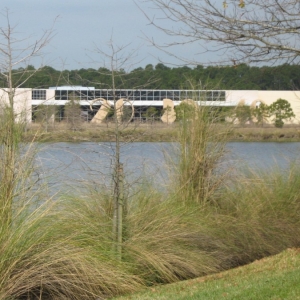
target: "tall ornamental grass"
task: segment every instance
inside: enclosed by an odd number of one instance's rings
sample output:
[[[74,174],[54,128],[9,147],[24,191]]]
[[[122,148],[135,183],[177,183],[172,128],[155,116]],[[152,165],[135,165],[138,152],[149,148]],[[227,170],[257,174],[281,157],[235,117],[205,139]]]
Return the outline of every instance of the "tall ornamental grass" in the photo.
[[[230,129],[227,125],[221,125],[220,121],[222,117],[218,111],[211,107],[188,104],[193,106],[193,111],[188,114],[188,116],[182,119],[178,131],[178,144],[180,145],[179,154],[179,162],[174,164],[175,168],[173,170],[175,175],[172,179],[174,185],[171,185],[171,189],[175,192],[179,201],[186,202],[187,205],[191,203],[197,203],[201,205],[211,201],[215,192],[219,189],[226,177],[226,173],[221,174],[220,169],[220,164],[225,152],[225,147],[227,142]]]
[[[217,218],[222,225],[219,230],[219,239],[224,241],[228,246],[227,251],[232,251],[231,259],[228,262],[230,267],[240,264],[244,264],[266,256],[275,254],[287,248],[300,246],[300,203],[299,190],[300,178],[299,167],[292,163],[288,170],[281,170],[277,167],[266,172],[248,172],[240,175],[237,181],[222,190],[222,196],[218,201],[218,206],[215,207]]]
[[[22,139],[26,126],[21,117],[14,114],[13,104],[1,106],[0,131],[0,259],[0,299],[97,299],[135,290],[141,283],[131,274],[127,275],[123,268],[113,266],[114,261],[102,256],[85,241],[93,239],[91,234],[86,237],[81,230],[66,225],[71,212],[64,210],[65,206],[61,205],[61,200],[54,201],[47,193],[47,186],[42,182],[34,164],[36,150],[33,143],[23,144]],[[71,219],[76,214],[74,210]],[[90,220],[92,225],[96,224]]]
[[[104,255],[100,256],[96,248],[91,248],[84,236],[83,232],[74,227],[62,226],[62,221],[66,219],[67,212],[61,210],[61,205],[59,208],[50,200],[34,210],[24,208],[13,221],[12,226],[1,231],[0,236],[1,255],[0,260],[0,299],[89,299],[106,297],[136,290],[139,284],[133,275],[126,275],[123,269],[113,265],[113,260],[109,259]],[[71,222],[70,226],[75,224]]]
[[[123,273],[123,278],[132,283],[136,282],[147,286],[164,283],[168,283],[203,275],[218,271],[219,267],[218,261],[206,249],[200,250],[197,244],[193,240],[192,235],[198,233],[200,229],[205,230],[206,225],[198,220],[199,213],[198,208],[190,209],[171,198],[165,198],[164,195],[144,186],[141,190],[136,191],[128,204],[126,216],[124,221],[122,251],[122,261],[114,250],[113,228],[113,212],[112,208],[103,192],[97,193],[93,192],[85,197],[71,197],[59,206],[62,213],[60,227],[63,232],[72,231],[76,232],[72,239],[72,244],[91,249],[99,261],[108,266],[113,274]]]

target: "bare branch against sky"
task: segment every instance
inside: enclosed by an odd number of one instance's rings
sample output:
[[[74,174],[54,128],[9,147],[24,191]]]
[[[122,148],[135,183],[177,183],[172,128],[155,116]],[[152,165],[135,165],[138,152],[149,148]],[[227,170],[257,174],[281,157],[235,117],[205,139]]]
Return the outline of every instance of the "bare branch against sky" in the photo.
[[[197,44],[214,58],[217,58],[216,62],[225,64],[242,62],[249,63],[267,63],[271,64],[282,63],[299,63],[300,53],[300,0],[226,0],[222,1],[202,0],[140,0],[141,2],[151,4],[159,13],[158,18],[145,10],[142,10],[152,25],[173,39],[162,44],[153,40],[156,44],[168,49],[171,53],[170,47],[182,44]]]

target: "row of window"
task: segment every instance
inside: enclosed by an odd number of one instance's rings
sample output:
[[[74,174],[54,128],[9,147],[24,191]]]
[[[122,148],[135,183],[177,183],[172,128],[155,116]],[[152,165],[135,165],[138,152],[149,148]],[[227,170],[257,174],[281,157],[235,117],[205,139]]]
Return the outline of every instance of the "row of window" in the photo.
[[[82,91],[64,90],[55,90],[55,100],[93,100],[99,98],[103,98],[111,101],[116,100],[122,98],[128,99],[132,101],[160,101],[165,98],[168,98],[174,101],[188,99],[192,99],[196,101],[225,101],[225,91],[221,91],[185,90],[117,90],[113,94],[113,90],[86,90]],[[32,100],[46,100],[46,90],[32,90]]]

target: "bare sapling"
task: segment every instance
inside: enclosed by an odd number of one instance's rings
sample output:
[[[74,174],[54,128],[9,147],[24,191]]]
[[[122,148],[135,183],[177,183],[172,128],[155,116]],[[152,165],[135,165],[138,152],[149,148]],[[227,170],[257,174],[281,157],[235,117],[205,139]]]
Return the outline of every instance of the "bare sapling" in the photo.
[[[126,178],[123,163],[121,158],[122,148],[126,143],[134,141],[129,136],[124,142],[123,134],[128,129],[136,129],[138,125],[136,123],[132,122],[135,114],[133,102],[130,97],[134,95],[129,95],[125,98],[120,98],[117,92],[126,82],[126,72],[123,71],[130,65],[130,62],[136,51],[134,51],[128,55],[124,54],[126,46],[119,47],[114,45],[112,39],[108,44],[108,52],[105,52],[97,47],[95,51],[105,57],[109,64],[110,72],[104,75],[111,76],[111,86],[110,86],[112,101],[107,102],[103,102],[104,99],[99,99],[100,104],[105,106],[106,111],[110,110],[113,114],[113,142],[109,143],[112,149],[113,155],[111,159],[112,163],[111,167],[113,175],[112,178],[112,196],[113,202],[112,209],[112,230],[113,248],[120,261],[122,258],[122,245],[124,238],[124,231],[127,208],[127,197],[130,184],[126,182]],[[132,90],[137,89],[142,87],[132,87]],[[106,106],[111,105],[111,108]]]
[[[0,106],[1,112],[1,131],[0,135],[1,159],[1,170],[0,176],[1,180],[0,187],[0,206],[1,222],[2,226],[9,226],[12,219],[12,205],[18,189],[20,180],[20,173],[23,169],[20,167],[21,143],[22,135],[31,116],[31,107],[27,103],[27,95],[30,91],[27,89],[18,90],[37,70],[28,73],[26,69],[20,67],[26,66],[30,60],[40,54],[42,50],[49,42],[53,31],[46,31],[40,38],[29,45],[25,46],[24,39],[17,39],[15,28],[10,23],[8,10],[4,10],[1,14],[6,21],[6,26],[0,28],[0,75],[7,86],[1,89]],[[20,71],[13,71],[19,68]]]

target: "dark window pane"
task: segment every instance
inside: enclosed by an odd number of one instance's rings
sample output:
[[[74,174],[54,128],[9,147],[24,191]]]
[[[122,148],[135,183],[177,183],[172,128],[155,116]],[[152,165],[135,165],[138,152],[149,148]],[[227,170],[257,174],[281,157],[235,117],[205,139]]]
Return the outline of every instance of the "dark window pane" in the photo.
[[[46,90],[32,90],[32,100],[46,100]]]

